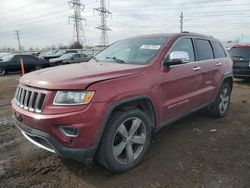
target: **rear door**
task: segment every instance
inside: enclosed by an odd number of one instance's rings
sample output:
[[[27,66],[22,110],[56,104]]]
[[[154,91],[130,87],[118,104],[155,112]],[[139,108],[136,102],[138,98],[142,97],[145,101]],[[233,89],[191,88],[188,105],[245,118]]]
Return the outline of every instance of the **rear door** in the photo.
[[[23,59],[24,67],[26,71],[29,71],[33,69],[35,65],[35,58],[34,60],[33,56],[29,55],[23,55],[21,56]]]
[[[80,57],[80,62],[86,62],[90,60],[90,58],[85,54],[81,54]]]
[[[199,106],[199,100],[197,97],[198,93],[197,92],[201,83],[202,77],[200,73],[200,65],[195,60],[194,48],[192,38],[181,38],[175,43],[169,53],[169,54],[174,51],[184,51],[188,53],[190,58],[189,63],[177,65],[170,66],[167,72],[163,71],[163,82],[161,86],[162,91],[161,95],[162,97],[162,116],[161,122],[167,122],[172,120],[195,109]]]
[[[222,65],[223,67],[223,58],[215,58],[215,53],[217,55],[216,56],[220,56],[218,50],[221,50],[220,49],[217,43],[214,43],[214,48],[213,48],[211,43],[209,40],[205,39],[196,38],[194,41],[196,53],[197,61],[198,62],[200,67],[201,67],[200,72],[202,79],[201,84],[197,93],[197,99],[199,99],[199,104],[200,106],[210,104],[218,85],[220,77],[220,69]],[[225,53],[224,56],[225,58]]]
[[[71,63],[77,63],[81,61],[80,56],[80,54],[74,54],[72,57],[71,61],[70,59]]]

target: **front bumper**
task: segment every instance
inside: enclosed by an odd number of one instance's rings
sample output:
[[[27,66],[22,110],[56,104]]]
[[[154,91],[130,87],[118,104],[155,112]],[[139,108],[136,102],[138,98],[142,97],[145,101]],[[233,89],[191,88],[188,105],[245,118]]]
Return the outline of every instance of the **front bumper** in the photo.
[[[73,159],[82,162],[86,164],[90,163],[93,159],[96,149],[96,147],[86,148],[74,148],[66,147],[61,144],[54,138],[50,135],[45,132],[35,129],[32,128],[25,125],[18,121],[16,117],[13,114],[12,118],[14,123],[21,131],[24,136],[31,142],[39,147],[40,147],[46,150],[57,154],[60,156]]]

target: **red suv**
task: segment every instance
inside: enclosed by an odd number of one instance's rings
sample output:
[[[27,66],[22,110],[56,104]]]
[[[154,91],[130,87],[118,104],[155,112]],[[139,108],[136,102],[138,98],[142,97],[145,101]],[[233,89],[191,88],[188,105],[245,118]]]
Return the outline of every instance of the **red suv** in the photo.
[[[220,42],[212,37],[189,33],[180,33],[178,34],[165,34],[141,36],[118,41],[96,55],[90,62],[63,66],[46,69],[27,74],[20,79],[12,105],[14,114],[13,121],[27,139],[38,146],[61,156],[71,158],[83,162],[88,162],[95,158],[102,165],[113,172],[120,173],[135,167],[141,160],[149,147],[152,133],[169,124],[189,114],[206,107],[216,117],[224,117],[228,111],[233,83],[232,72],[232,61]]]

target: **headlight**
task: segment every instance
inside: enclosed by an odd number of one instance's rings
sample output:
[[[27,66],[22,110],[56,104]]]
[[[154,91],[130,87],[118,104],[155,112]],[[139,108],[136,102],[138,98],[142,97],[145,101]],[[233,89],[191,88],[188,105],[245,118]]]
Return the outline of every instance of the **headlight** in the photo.
[[[57,91],[57,93],[54,99],[53,104],[56,105],[74,105],[89,104],[93,98],[95,93],[94,91]]]

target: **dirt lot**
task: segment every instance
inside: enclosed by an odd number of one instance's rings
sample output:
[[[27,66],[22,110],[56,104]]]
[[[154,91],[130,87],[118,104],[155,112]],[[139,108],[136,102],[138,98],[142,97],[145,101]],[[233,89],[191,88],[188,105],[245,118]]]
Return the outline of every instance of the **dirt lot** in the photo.
[[[163,129],[154,136],[150,149],[142,163],[136,168],[126,173],[118,175],[114,175],[98,165],[94,164],[88,167],[72,160],[61,159],[55,155],[38,148],[27,141],[15,127],[11,121],[11,114],[10,101],[13,96],[19,77],[18,75],[11,75],[0,78],[0,187],[151,187],[155,188],[160,187],[223,187],[227,188],[232,187],[250,187],[250,83],[237,80],[234,86],[231,108],[229,115],[222,119],[216,119],[206,116],[204,112],[200,112],[177,122]]]

